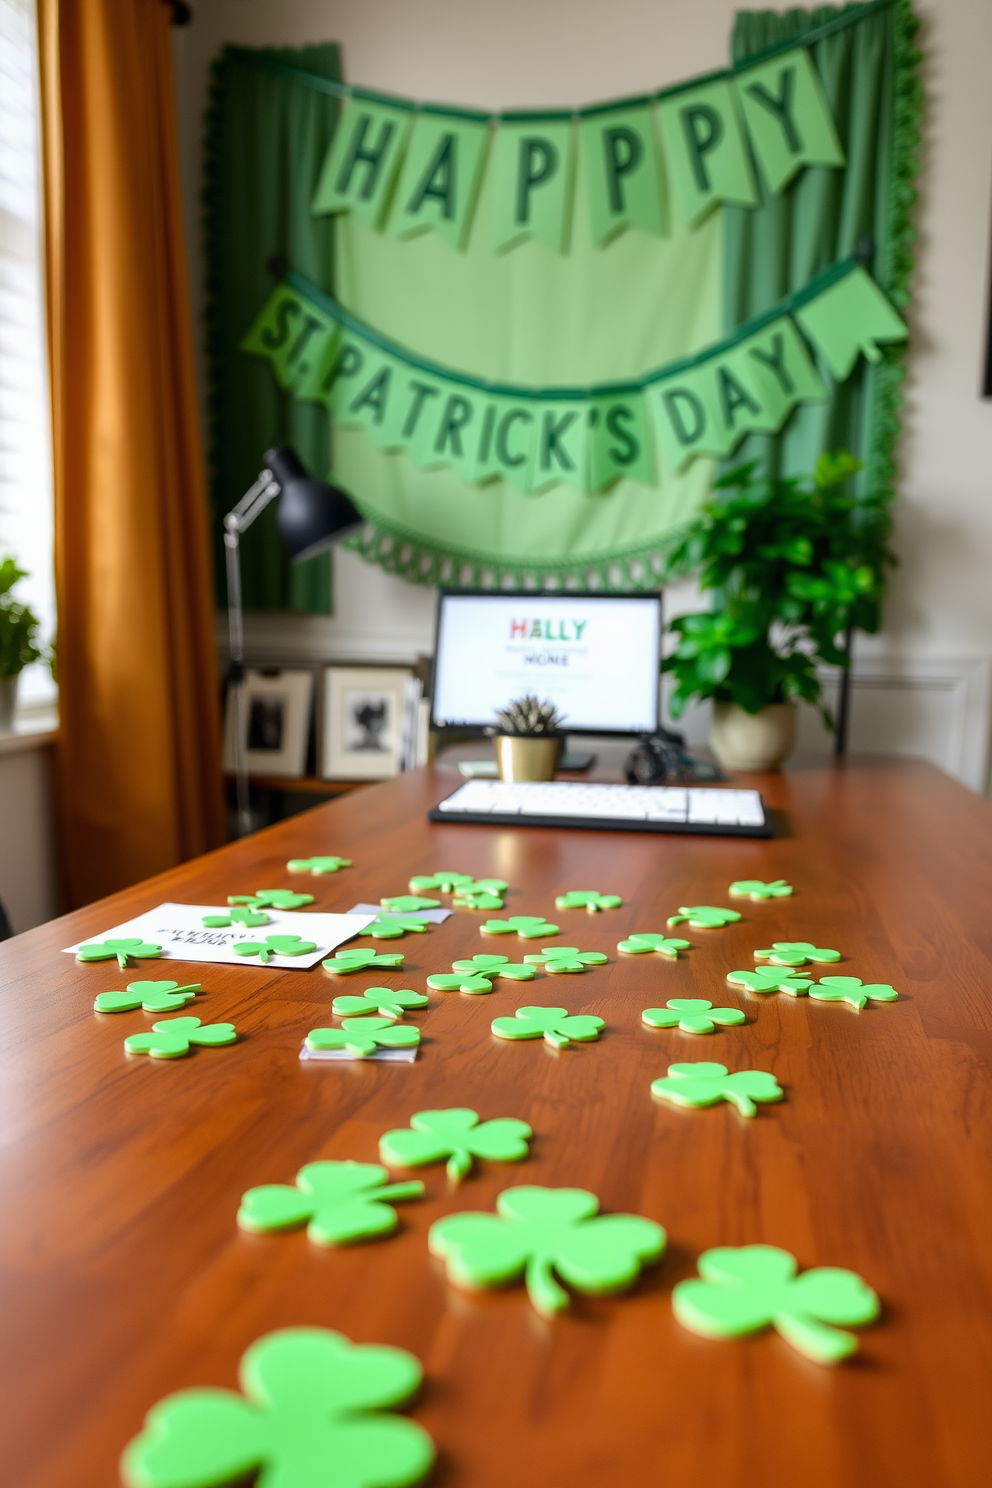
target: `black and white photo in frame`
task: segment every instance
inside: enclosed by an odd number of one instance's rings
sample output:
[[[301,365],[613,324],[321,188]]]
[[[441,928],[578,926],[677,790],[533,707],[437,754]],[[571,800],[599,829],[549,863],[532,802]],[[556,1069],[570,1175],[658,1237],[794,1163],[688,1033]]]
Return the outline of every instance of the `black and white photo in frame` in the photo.
[[[303,777],[306,769],[308,739],[314,692],[314,675],[309,669],[246,669],[242,721],[248,769],[251,775],[293,778]],[[226,702],[224,764],[226,771],[234,770],[234,745],[237,722],[235,687],[229,683]]]
[[[323,733],[321,755],[321,773],[325,779],[384,779],[398,774],[405,763],[407,696],[412,677],[411,669],[380,667],[328,667],[324,674]]]

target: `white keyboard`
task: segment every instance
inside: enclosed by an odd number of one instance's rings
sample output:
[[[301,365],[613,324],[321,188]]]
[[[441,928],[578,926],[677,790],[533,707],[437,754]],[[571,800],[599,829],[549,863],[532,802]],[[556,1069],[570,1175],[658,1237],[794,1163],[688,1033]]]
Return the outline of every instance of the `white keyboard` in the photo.
[[[430,820],[498,824],[757,836],[772,835],[760,795],[757,791],[694,787],[658,787],[566,782],[517,783],[476,779],[466,783],[429,813]]]

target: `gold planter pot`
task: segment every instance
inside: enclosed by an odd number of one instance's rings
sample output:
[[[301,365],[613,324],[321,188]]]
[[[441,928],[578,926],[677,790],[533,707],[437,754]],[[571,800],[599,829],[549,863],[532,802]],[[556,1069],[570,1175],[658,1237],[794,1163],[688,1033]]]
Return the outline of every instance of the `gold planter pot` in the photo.
[[[557,768],[562,742],[560,736],[532,737],[501,734],[493,738],[500,778],[506,781],[548,781],[553,779]]]

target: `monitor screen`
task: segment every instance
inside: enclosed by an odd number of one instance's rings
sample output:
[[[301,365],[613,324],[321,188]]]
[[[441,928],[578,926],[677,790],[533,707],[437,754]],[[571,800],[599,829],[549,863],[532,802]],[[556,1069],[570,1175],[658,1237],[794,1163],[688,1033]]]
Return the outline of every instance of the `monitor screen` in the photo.
[[[491,594],[442,591],[439,602],[432,721],[435,727],[481,728],[496,723],[496,709],[528,693],[553,702],[564,716],[563,728],[574,733],[648,733],[658,730],[661,645],[661,597],[658,593],[624,596],[593,594],[549,595],[538,593]]]

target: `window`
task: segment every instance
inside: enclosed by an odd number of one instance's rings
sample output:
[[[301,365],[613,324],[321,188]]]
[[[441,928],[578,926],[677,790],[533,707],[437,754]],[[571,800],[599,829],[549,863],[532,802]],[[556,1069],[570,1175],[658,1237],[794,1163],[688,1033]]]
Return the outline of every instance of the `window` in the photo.
[[[16,594],[39,615],[45,641],[52,639],[55,623],[50,415],[45,331],[38,65],[34,0],[0,0],[0,554],[12,553],[31,576],[20,583]],[[54,703],[55,691],[47,666],[30,667],[22,676],[20,703],[29,708]]]

